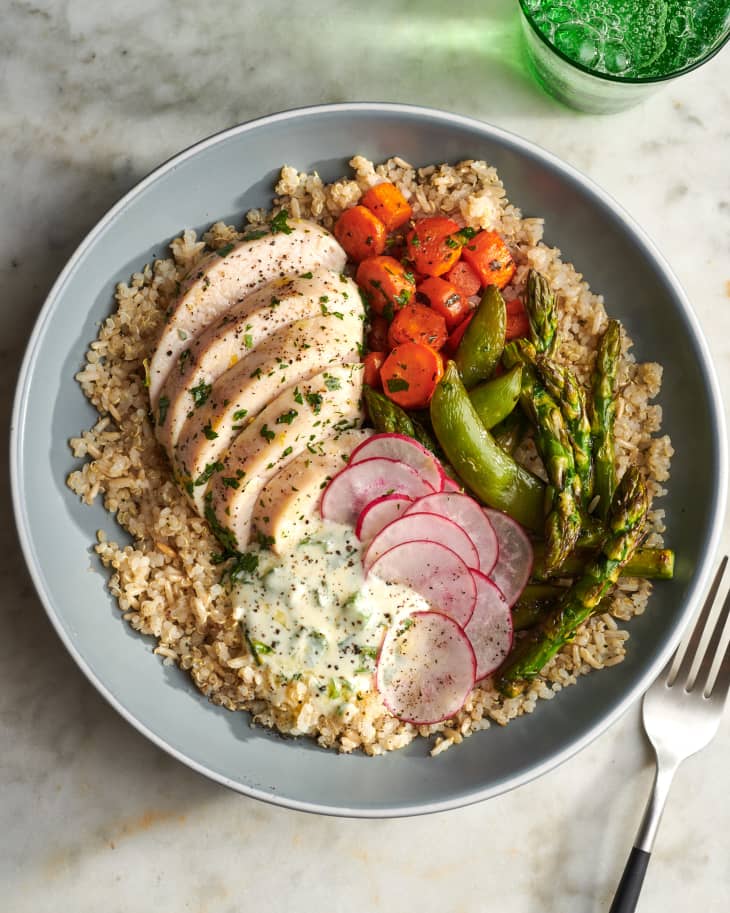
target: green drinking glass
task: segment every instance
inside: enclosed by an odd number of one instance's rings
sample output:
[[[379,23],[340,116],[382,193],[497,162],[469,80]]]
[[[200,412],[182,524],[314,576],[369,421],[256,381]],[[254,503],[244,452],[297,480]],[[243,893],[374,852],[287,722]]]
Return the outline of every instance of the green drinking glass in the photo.
[[[538,81],[549,93],[573,108],[590,113],[612,113],[631,107],[668,82],[699,67],[722,49],[730,37],[730,0],[520,0],[521,16],[529,64]]]

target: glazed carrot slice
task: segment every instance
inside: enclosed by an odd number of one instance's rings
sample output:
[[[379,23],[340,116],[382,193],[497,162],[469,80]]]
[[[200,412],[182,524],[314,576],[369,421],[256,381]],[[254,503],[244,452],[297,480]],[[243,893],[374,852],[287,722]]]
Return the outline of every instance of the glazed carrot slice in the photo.
[[[381,220],[368,209],[363,206],[358,205],[345,210],[340,216],[334,226],[334,235],[350,259],[360,262],[366,258],[381,254],[385,248],[387,232],[385,227]]]
[[[420,343],[436,350],[442,348],[448,336],[446,322],[443,316],[425,305],[417,303],[407,305],[398,311],[390,325],[388,336],[389,347],[393,348],[407,342],[413,342]]]
[[[408,256],[413,262],[417,271],[427,276],[440,276],[447,272],[459,258],[461,250],[461,240],[452,236],[459,231],[459,225],[451,219],[444,217],[429,217],[417,221],[407,236]]]
[[[440,277],[429,277],[417,286],[417,296],[427,301],[432,310],[444,317],[448,331],[452,330],[462,322],[471,309],[469,302],[463,297],[451,283]]]
[[[380,370],[386,358],[386,352],[374,351],[367,354],[363,360],[364,365],[363,380],[365,384],[378,390],[381,385]]]
[[[506,321],[506,332],[505,337],[507,341],[517,338],[525,337],[529,335],[530,329],[529,320],[523,304],[520,299],[515,299],[506,303],[507,320]]]
[[[443,362],[439,354],[429,347],[418,343],[407,342],[394,349],[385,361],[381,369],[381,376],[384,394],[403,408],[423,408],[427,406],[436,387],[443,374]]]
[[[500,236],[494,231],[481,231],[465,243],[462,250],[462,257],[477,273],[483,286],[494,285],[500,290],[510,281],[515,270],[515,264],[507,246]]]
[[[463,296],[467,298],[477,294],[481,287],[481,280],[475,271],[465,260],[461,259],[445,274],[444,278]]]
[[[383,352],[389,350],[388,341],[388,330],[389,326],[388,322],[384,317],[378,316],[374,316],[371,320],[371,324],[367,339],[367,344],[370,351]]]
[[[355,278],[358,284],[367,297],[374,313],[390,319],[397,310],[409,302],[415,293],[415,283],[413,275],[406,270],[401,263],[389,256],[376,256],[363,260],[358,267]]]
[[[464,334],[475,312],[472,312],[453,330],[449,336],[444,348],[445,353],[451,357],[455,355]]]
[[[399,189],[390,182],[384,182],[374,186],[363,195],[360,202],[383,222],[387,231],[391,232],[405,224],[411,217],[412,211],[411,207]]]

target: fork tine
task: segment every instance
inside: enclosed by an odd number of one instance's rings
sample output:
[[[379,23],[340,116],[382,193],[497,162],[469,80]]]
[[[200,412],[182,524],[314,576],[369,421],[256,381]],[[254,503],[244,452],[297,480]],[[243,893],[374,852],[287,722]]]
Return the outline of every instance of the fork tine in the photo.
[[[721,610],[717,617],[706,647],[703,656],[696,678],[696,682],[702,685],[706,692],[711,671],[718,654],[719,648],[730,611],[730,594],[728,592]]]
[[[666,684],[671,687],[681,677],[681,681],[686,681],[698,652],[708,620],[710,615],[728,563],[728,556],[724,556],[717,571],[709,590],[701,612],[685,636],[677,652],[675,661],[680,660],[675,672],[670,668]],[[692,683],[686,682],[691,688]]]
[[[722,618],[718,620],[706,657],[703,661],[701,672],[706,668],[706,674],[704,688],[704,697],[713,697],[724,702],[730,687],[730,624],[728,620],[730,613],[730,591],[723,607]],[[712,668],[716,660],[719,660],[719,666],[713,682],[712,680]],[[724,649],[721,654],[720,649],[723,645],[724,640]]]

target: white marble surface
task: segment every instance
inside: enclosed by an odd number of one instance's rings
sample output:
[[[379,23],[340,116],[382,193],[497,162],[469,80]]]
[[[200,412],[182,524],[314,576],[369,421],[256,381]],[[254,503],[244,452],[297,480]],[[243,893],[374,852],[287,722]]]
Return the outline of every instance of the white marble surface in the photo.
[[[51,282],[80,238],[104,211],[146,171],[179,149],[219,129],[271,111],[309,103],[362,99],[416,102],[471,114],[516,131],[591,174],[635,216],[669,258],[698,310],[725,389],[730,385],[730,51],[630,112],[605,119],[575,115],[549,100],[528,77],[521,62],[514,1],[445,3],[441,0],[285,3],[280,0],[216,0],[216,4],[131,0],[112,7],[89,0],[7,0],[0,32],[0,268],[2,272],[1,411],[7,426],[14,379],[25,341]],[[103,702],[64,653],[33,592],[12,531],[7,486],[3,486],[0,572],[2,581],[0,699],[0,907],[10,913],[164,910],[179,911],[379,910],[537,913],[607,911],[649,785],[650,759],[635,709],[583,753],[541,780],[485,804],[422,819],[368,822],[320,818],[273,808],[231,794],[192,773],[144,740]],[[679,772],[639,906],[643,911],[728,910],[730,887],[730,726],[726,723],[718,739]]]

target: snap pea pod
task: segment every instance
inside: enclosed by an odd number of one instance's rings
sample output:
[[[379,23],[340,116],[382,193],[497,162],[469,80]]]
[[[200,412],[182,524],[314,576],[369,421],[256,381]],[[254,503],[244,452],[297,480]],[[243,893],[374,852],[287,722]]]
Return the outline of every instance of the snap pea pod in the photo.
[[[579,626],[597,611],[603,598],[617,581],[621,571],[637,547],[643,535],[648,505],[646,488],[639,472],[633,466],[627,470],[616,491],[611,506],[609,528],[598,555],[586,565],[583,575],[570,587],[546,617],[520,641],[499,672],[497,682],[499,688],[511,698],[524,690],[529,680],[535,677],[565,644],[573,638]]]
[[[496,444],[491,434],[484,428],[464,386],[455,363],[449,360],[444,375],[433,395],[430,407],[433,430],[447,457],[462,481],[484,504],[506,512],[525,527],[535,530],[542,528],[544,516],[544,483],[518,464]]]
[[[516,450],[523,438],[527,427],[527,421],[521,409],[516,409],[490,431],[498,445],[510,455]]]
[[[621,570],[621,576],[636,577],[647,579],[673,580],[675,556],[673,550],[648,547],[639,547]],[[586,565],[593,558],[594,550],[578,547],[566,560],[557,573],[561,576],[571,577],[582,573]],[[544,572],[543,562],[544,556],[544,546],[537,542],[534,547],[535,562],[532,579],[538,581],[551,579]]]
[[[516,365],[504,374],[491,380],[478,385],[469,392],[470,399],[484,427],[490,430],[513,412],[520,397],[522,377],[522,369],[521,365]]]
[[[603,520],[607,516],[616,484],[614,433],[618,387],[617,375],[621,351],[621,324],[615,320],[609,320],[608,325],[599,343],[593,379],[592,424],[595,472],[594,489],[595,495],[599,498],[596,512]]]
[[[488,286],[461,340],[454,359],[463,383],[467,391],[480,382],[490,378],[502,355],[506,334],[506,305],[500,292],[495,286]]]

